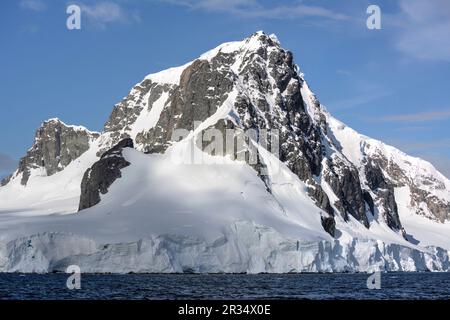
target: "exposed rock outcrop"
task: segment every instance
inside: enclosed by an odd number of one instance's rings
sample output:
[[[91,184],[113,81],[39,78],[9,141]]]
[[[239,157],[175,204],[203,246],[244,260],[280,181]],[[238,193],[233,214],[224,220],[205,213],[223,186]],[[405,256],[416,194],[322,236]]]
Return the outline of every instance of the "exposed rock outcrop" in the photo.
[[[111,114],[104,127],[104,134],[108,136],[99,152],[99,156],[104,152],[125,138],[131,138],[135,139],[135,147],[144,150],[149,143],[145,138],[148,131],[143,128],[138,132],[134,132],[135,136],[131,136],[132,127],[143,113],[151,110],[155,102],[165,93],[169,96],[173,95],[176,87],[178,86],[153,82],[149,79],[146,79],[135,86],[125,98],[119,103],[115,105]]]
[[[127,161],[126,161],[122,154],[122,150],[125,148],[132,148],[134,147],[132,139],[128,138],[125,138],[112,148],[104,153],[98,161],[90,168],[85,173],[81,185],[81,193],[79,207],[79,211],[92,207],[100,202],[100,194],[106,194],[109,188],[115,180],[121,177],[121,170],[131,164]]]
[[[12,174],[10,175],[9,175],[4,178],[0,181],[0,186],[4,186],[7,185],[13,176]]]
[[[385,192],[381,195],[381,201],[386,207],[391,208],[395,213],[396,202],[393,193],[393,188],[408,186],[411,194],[411,200],[410,204],[411,208],[415,210],[417,214],[429,217],[438,221],[444,222],[450,219],[450,202],[433,195],[432,190],[445,190],[445,185],[440,181],[430,175],[422,175],[420,174],[413,178],[409,177],[405,171],[400,168],[398,164],[393,161],[389,161],[383,154],[378,154],[369,159],[385,172],[389,177],[389,181],[386,183],[381,182],[384,187],[388,188],[389,192]],[[396,215],[392,217],[394,225],[398,225]],[[378,180],[376,183],[380,183]]]
[[[225,56],[219,55],[210,61],[203,60],[196,60],[182,72],[180,79],[180,85],[173,90],[173,94],[169,98],[169,100],[162,112],[156,126],[148,131],[141,134],[135,140],[144,146],[144,151],[151,153],[161,153],[165,151],[172,139],[174,130],[181,129],[190,131],[194,129],[196,123],[202,122],[214,114],[217,110],[225,101],[233,87],[232,78],[230,71],[223,67],[225,63],[230,63]]]
[[[368,219],[366,215],[366,206],[357,169],[352,166],[347,164],[335,157],[334,156],[333,161],[328,161],[328,170],[325,171],[324,177],[325,181],[329,184],[335,194],[340,200],[333,204],[339,209],[345,220],[348,220],[348,214],[351,215],[367,227],[369,227]]]
[[[27,155],[20,160],[17,175],[22,175],[21,181],[22,185],[27,185],[31,169],[43,168],[48,176],[52,175],[64,169],[69,164],[80,156],[89,149],[90,143],[93,139],[98,138],[99,134],[91,132],[82,127],[65,125],[62,121],[55,119],[50,119],[42,124],[42,125],[37,131],[35,137],[35,141],[32,147],[28,150]]]
[[[388,181],[385,177],[380,167],[371,162],[365,165],[365,174],[368,186],[371,190],[377,197],[379,205],[382,210],[383,217],[390,228],[394,230],[401,230],[402,227],[398,213],[397,203],[396,203],[393,184]],[[371,206],[370,202],[368,206]]]

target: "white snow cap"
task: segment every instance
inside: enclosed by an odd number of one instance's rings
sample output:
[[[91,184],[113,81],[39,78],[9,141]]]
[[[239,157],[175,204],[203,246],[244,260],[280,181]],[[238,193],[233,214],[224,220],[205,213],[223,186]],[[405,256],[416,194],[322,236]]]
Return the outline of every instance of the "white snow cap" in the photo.
[[[215,48],[200,55],[198,59],[210,61],[212,59],[220,53],[231,53],[244,50],[254,51],[265,45],[264,42],[264,37],[268,38],[273,41],[275,45],[280,46],[280,42],[275,34],[267,35],[263,30],[254,33],[250,36],[240,41],[227,42],[220,45]],[[181,66],[167,69],[156,73],[150,74],[145,77],[146,80],[150,80],[154,82],[165,84],[179,85],[180,78],[182,73],[187,67],[193,63],[193,60]]]
[[[89,133],[96,134],[100,134],[99,132],[93,131],[90,130],[83,126],[79,125],[69,125],[64,122],[58,118],[56,117],[45,120],[41,125],[41,127],[45,126],[46,124],[53,123],[59,123],[64,126],[68,128],[71,128],[77,131],[85,131]]]

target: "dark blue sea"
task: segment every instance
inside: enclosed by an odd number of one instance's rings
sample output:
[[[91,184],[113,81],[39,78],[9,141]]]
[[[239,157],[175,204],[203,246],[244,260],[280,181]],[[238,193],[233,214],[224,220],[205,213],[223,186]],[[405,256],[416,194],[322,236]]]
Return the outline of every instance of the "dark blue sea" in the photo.
[[[41,300],[66,299],[208,299],[310,299],[318,300],[325,299],[450,299],[450,273],[382,273],[381,278],[380,289],[368,290],[367,285],[368,274],[268,274],[248,275],[242,274],[236,275],[214,274],[199,275],[193,274],[171,274],[167,275],[155,274],[104,275],[90,274],[82,274],[80,279],[81,289],[69,290],[65,284],[69,275],[63,274],[0,274],[0,299],[37,299]]]

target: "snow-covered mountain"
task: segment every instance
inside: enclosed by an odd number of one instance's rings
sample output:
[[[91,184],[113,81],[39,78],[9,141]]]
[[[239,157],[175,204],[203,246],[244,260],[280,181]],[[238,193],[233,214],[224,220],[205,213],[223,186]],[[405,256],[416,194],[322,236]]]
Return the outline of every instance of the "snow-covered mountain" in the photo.
[[[77,264],[83,272],[283,272],[404,270],[450,270],[450,181],[427,162],[410,156],[379,141],[363,136],[331,116],[310,89],[289,51],[283,49],[275,36],[258,32],[243,41],[225,43],[184,65],[147,76],[114,108],[101,133],[91,132],[83,127],[67,125],[57,119],[47,120],[37,131],[34,143],[13,174],[2,182],[0,189],[0,271],[45,272],[64,270],[68,265]],[[225,137],[225,144],[212,149],[207,141],[215,141],[219,135]],[[229,147],[229,141],[242,143]]]

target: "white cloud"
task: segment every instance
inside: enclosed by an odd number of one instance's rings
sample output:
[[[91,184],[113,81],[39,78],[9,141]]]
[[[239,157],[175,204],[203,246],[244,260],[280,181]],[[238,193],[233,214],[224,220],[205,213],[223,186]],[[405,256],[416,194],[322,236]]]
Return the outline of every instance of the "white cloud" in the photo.
[[[450,61],[450,1],[446,0],[436,0],[432,1],[426,0],[400,0],[399,5],[401,13],[389,19],[395,19],[394,24],[399,28],[395,36],[395,44],[398,50],[413,58],[420,59],[431,60]]]
[[[21,0],[19,4],[21,8],[37,12],[44,11],[46,8],[46,6],[44,2],[40,0]]]
[[[123,10],[117,3],[107,2],[102,2],[90,5],[84,4],[81,5],[82,14],[84,14],[89,18],[103,24],[112,22],[121,21],[125,19]]]
[[[266,8],[262,10],[255,12],[255,16],[258,16],[268,18],[274,18],[281,19],[290,18],[311,17],[324,18],[332,20],[349,20],[349,17],[347,15],[330,10],[322,7],[309,5],[297,4],[298,5],[284,6],[280,6],[272,8]]]
[[[448,150],[450,147],[450,139],[446,138],[444,139],[425,140],[419,141],[415,140],[395,139],[388,142],[399,147],[403,151],[408,153],[423,154],[429,153],[434,150]]]
[[[346,76],[350,76],[351,74],[352,73],[348,70],[344,69],[338,69],[337,71],[336,69],[336,74]]]
[[[399,122],[421,122],[441,120],[445,120],[450,118],[450,109],[443,109],[445,110],[440,110],[424,112],[415,113],[401,114],[386,116],[380,119],[384,121]]]
[[[202,0],[196,1],[186,0],[184,1],[182,0],[177,1],[177,3],[186,5],[194,9],[201,9],[215,11],[220,11],[239,12],[248,9],[260,8],[260,6],[256,0]]]
[[[433,128],[429,126],[417,125],[410,125],[408,126],[400,126],[396,128],[393,129],[393,131],[398,132],[408,133],[412,133],[424,131],[428,131]]]
[[[329,20],[349,20],[349,16],[320,6],[308,5],[298,2],[288,5],[281,5],[271,6],[263,5],[259,0],[161,0],[159,1],[187,7],[193,10],[200,10],[224,12],[245,17],[251,17],[271,19],[286,19],[314,17],[319,18],[323,18]]]
[[[371,102],[384,98],[393,94],[391,91],[386,91],[381,89],[379,90],[373,90],[369,92],[364,93],[345,99],[338,101],[333,102],[328,104],[331,110],[337,111],[338,110],[343,110],[356,108],[361,107]]]
[[[89,21],[98,26],[103,28],[107,25],[112,23],[121,22],[126,22],[139,21],[140,19],[138,13],[131,13],[122,8],[118,3],[112,2],[108,2],[104,1],[93,4],[80,4],[81,12],[82,16],[84,15]]]

